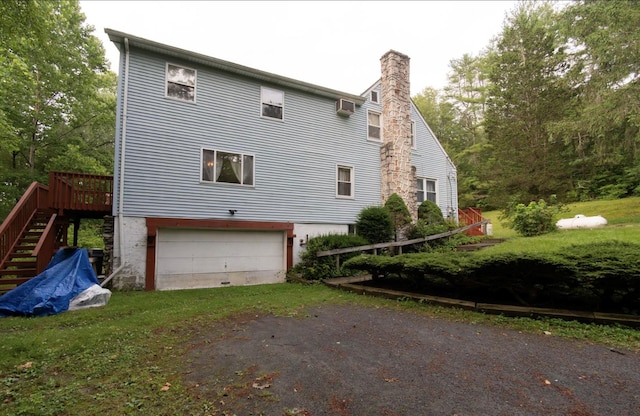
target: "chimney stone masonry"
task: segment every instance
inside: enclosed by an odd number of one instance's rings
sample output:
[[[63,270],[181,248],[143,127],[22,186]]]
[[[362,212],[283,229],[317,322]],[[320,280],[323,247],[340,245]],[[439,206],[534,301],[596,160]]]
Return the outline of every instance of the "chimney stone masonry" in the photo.
[[[410,58],[402,53],[391,50],[381,57],[382,113],[381,179],[383,205],[391,194],[397,193],[405,202],[414,220],[417,216],[417,204],[415,171],[412,167],[411,160],[412,145],[411,140],[411,109],[409,64]]]

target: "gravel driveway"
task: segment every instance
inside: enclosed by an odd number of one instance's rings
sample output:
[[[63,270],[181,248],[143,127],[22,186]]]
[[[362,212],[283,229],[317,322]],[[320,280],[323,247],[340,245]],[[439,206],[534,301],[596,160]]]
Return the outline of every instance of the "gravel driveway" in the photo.
[[[190,343],[185,378],[197,395],[214,400],[217,406],[215,414],[232,415],[461,415],[640,415],[640,355],[634,352],[557,338],[552,335],[527,334],[493,327],[456,322],[395,310],[357,306],[323,306],[302,311],[298,317],[250,316],[237,317],[215,327],[200,338]]]

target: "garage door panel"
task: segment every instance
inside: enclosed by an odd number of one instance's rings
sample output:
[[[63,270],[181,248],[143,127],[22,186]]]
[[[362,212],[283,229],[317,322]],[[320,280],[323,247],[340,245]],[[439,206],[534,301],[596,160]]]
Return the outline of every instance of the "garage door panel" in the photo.
[[[205,230],[201,229],[159,229],[158,234],[156,282],[156,288],[160,290],[214,287],[233,285],[244,285],[283,282],[285,278],[285,232],[258,231]]]

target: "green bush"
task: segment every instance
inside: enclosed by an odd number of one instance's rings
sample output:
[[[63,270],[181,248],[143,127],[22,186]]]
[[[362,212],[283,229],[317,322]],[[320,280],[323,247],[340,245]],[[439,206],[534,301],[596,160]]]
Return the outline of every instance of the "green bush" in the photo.
[[[340,258],[342,265],[338,271],[336,268],[336,261],[335,256],[317,257],[317,252],[336,249],[367,245],[368,241],[360,236],[343,234],[329,234],[309,239],[306,245],[306,249],[301,255],[301,263],[295,266],[292,272],[296,273],[300,273],[303,278],[307,280],[316,280],[341,276],[353,275],[353,271],[344,267],[344,261],[361,253],[357,252],[340,254]]]
[[[422,220],[429,224],[444,224],[445,220],[441,210],[439,206],[435,203],[427,200],[421,203],[418,208],[418,219]]]
[[[522,203],[511,203],[503,212],[500,218],[505,221],[506,225],[514,230],[521,235],[526,237],[542,235],[556,230],[555,218],[562,210],[562,206],[555,204],[547,204],[543,198],[537,202],[533,201],[526,205]]]
[[[407,224],[411,223],[411,215],[403,199],[396,193],[395,193],[390,196],[385,203],[384,207],[389,213],[393,227],[396,232],[401,228]]]
[[[392,277],[410,283],[411,287],[424,291],[423,293],[460,298],[477,302],[518,304],[535,307],[546,307],[634,314],[640,315],[640,245],[615,241],[609,241],[568,247],[558,252],[539,254],[501,253],[480,256],[474,253],[449,252],[445,253],[422,253],[406,254],[394,257],[365,255],[350,259],[344,266],[369,272],[375,277]]]
[[[389,212],[384,207],[374,206],[363,208],[359,215],[356,224],[356,233],[366,239],[369,243],[373,244],[377,243],[388,242],[392,240],[394,233],[392,221]]]

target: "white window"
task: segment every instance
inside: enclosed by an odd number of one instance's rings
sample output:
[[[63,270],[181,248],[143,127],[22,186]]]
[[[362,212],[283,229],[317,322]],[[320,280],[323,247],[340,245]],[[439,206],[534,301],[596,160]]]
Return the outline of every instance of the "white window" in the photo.
[[[379,96],[377,91],[371,91],[370,96],[370,98],[371,102],[375,103],[379,103]]]
[[[207,182],[228,183],[245,185],[254,186],[254,156],[250,155],[212,150],[202,149],[202,175],[201,180]]]
[[[340,198],[354,198],[354,176],[353,178],[354,168],[351,166],[341,165],[337,165],[337,175],[336,192],[336,196]]]
[[[416,131],[416,126],[415,121],[411,120],[411,137],[410,135],[411,141],[411,145],[412,149],[416,149],[417,148]]]
[[[196,70],[180,66],[167,63],[166,70],[166,96],[168,97],[186,101],[195,102],[196,74]]]
[[[381,117],[380,113],[375,112],[371,111],[368,111],[368,138],[374,140],[381,141]]]
[[[436,181],[431,179],[421,178],[417,178],[417,199],[419,204],[426,200],[431,201],[437,203],[436,185]]]
[[[283,120],[284,92],[264,87],[261,87],[261,115],[265,117]]]

